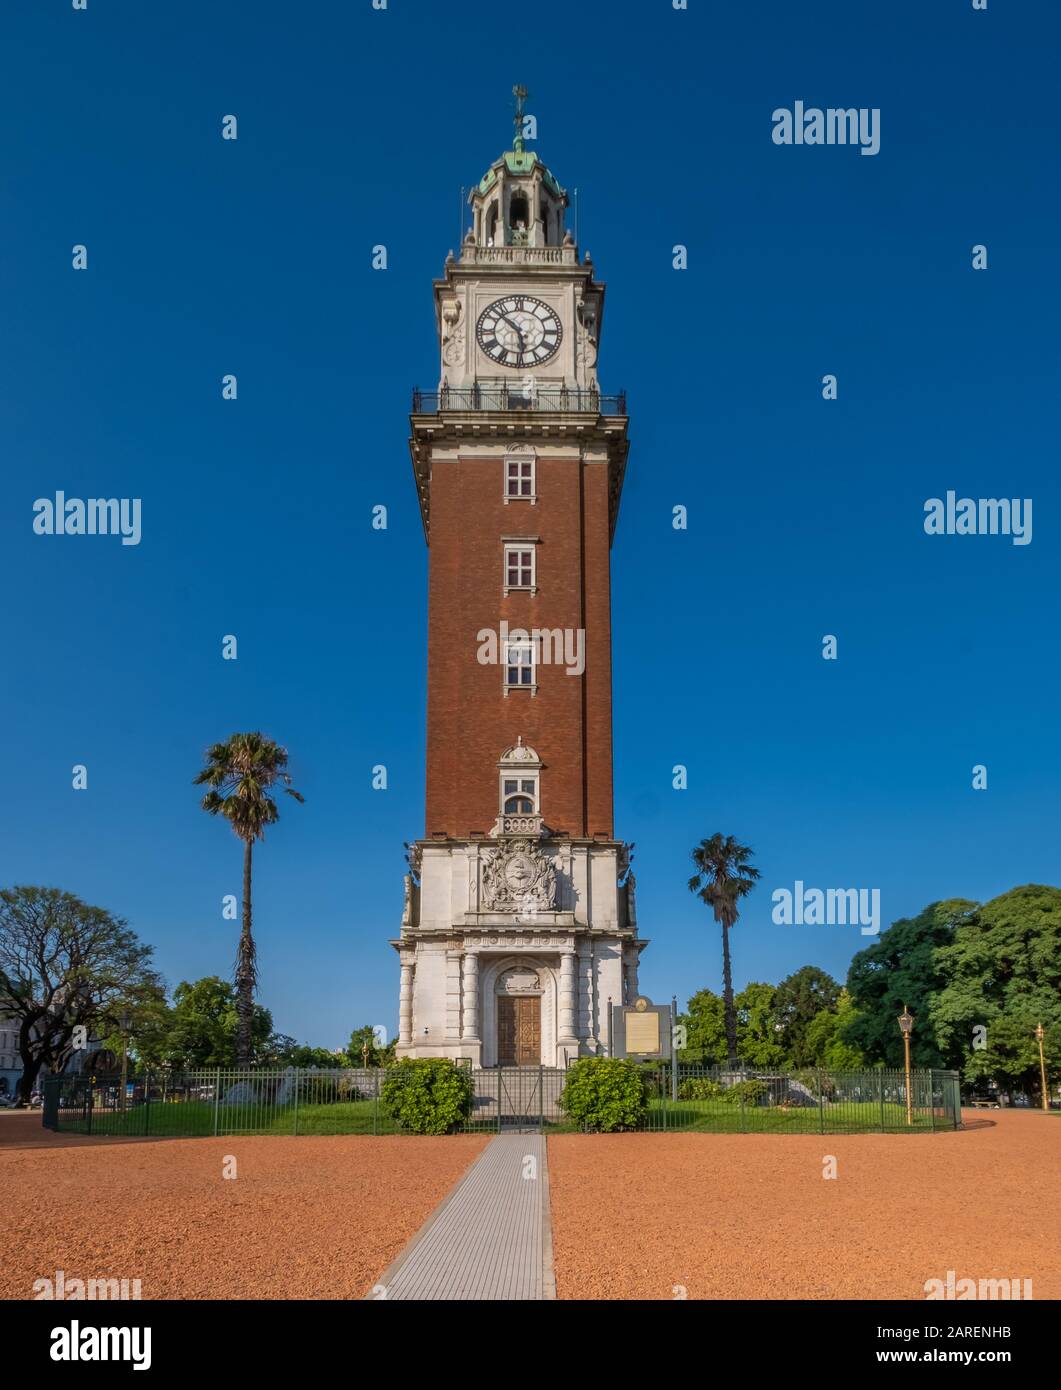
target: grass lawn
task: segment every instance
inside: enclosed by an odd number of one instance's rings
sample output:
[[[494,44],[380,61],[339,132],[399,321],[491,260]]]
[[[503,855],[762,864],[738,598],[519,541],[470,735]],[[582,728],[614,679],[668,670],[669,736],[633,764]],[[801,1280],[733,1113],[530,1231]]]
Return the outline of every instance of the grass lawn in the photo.
[[[91,1133],[103,1135],[202,1136],[240,1133],[266,1135],[298,1134],[319,1135],[397,1133],[396,1123],[372,1100],[326,1104],[299,1104],[296,1115],[294,1105],[283,1106],[246,1104],[228,1105],[199,1100],[183,1102],[153,1102],[149,1105],[140,1104],[125,1111],[94,1109],[91,1116]],[[60,1128],[89,1132],[79,1115],[67,1114],[60,1119]]]
[[[665,1102],[656,1097],[650,1102],[648,1128],[721,1132],[859,1133],[877,1131],[927,1130],[950,1127],[943,1117],[937,1115],[934,1126],[931,1115],[914,1110],[912,1126],[907,1126],[905,1106],[886,1102],[882,1110],[880,1102],[845,1102],[834,1105],[826,1104],[821,1113],[817,1106],[799,1107],[784,1110],[777,1106],[744,1106],[743,1114],[740,1106],[716,1100]]]
[[[323,1104],[275,1105],[250,1103],[227,1105],[204,1100],[139,1104],[124,1111],[93,1109],[90,1132],[79,1113],[67,1112],[60,1121],[61,1129],[105,1135],[190,1137],[239,1134],[274,1135],[345,1135],[398,1134],[400,1129],[381,1104],[371,1099]],[[693,1131],[721,1133],[850,1133],[881,1132],[882,1108],[879,1102],[827,1104],[821,1113],[816,1105],[785,1110],[775,1106],[731,1105],[716,1099],[673,1101],[651,1098],[644,1128],[651,1131]],[[904,1106],[888,1102],[883,1106],[883,1127],[888,1133],[951,1128],[944,1117],[914,1111],[912,1126],[907,1126]],[[576,1124],[555,1112],[545,1116],[545,1128],[552,1133],[577,1132]],[[490,1133],[496,1131],[496,1114],[468,1124],[467,1133]]]

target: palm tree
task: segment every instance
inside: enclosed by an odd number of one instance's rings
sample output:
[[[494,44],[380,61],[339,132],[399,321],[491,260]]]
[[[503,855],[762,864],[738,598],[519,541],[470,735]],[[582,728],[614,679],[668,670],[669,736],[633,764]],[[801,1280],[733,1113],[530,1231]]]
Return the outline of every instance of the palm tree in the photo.
[[[237,1060],[240,1067],[249,1065],[252,1058],[253,997],[257,980],[256,949],[252,933],[252,850],[255,839],[264,839],[264,828],[280,818],[270,790],[282,782],[284,792],[303,803],[304,797],[289,786],[291,779],[286,770],[288,751],[258,732],[233,734],[228,741],[210,746],[206,752],[207,765],[194,780],[194,784],[208,786],[200,805],[208,813],[225,817],[244,844],[242,924],[235,969],[237,996]]]
[[[728,1058],[731,1069],[737,1065],[736,1017],[732,985],[729,933],[739,918],[738,901],[751,891],[761,872],[749,863],[753,850],[735,841],[734,837],[717,834],[702,841],[690,854],[697,871],[689,880],[688,887],[713,909],[715,920],[721,924],[723,947],[723,992]]]

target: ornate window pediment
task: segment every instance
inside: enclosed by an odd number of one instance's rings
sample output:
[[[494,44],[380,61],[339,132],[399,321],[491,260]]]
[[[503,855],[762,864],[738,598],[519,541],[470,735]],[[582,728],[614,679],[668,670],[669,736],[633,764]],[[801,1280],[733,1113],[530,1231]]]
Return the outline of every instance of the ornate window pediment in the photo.
[[[540,837],[543,832],[540,774],[543,764],[535,749],[523,743],[520,735],[516,744],[505,750],[498,761],[499,775],[499,815],[491,833],[499,837]]]

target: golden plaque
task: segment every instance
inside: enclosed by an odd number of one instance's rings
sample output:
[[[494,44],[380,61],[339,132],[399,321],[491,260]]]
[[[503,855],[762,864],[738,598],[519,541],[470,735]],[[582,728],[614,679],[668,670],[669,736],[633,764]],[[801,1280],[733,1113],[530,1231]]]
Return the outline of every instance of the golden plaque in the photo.
[[[661,1052],[660,1024],[660,1016],[658,1012],[627,1012],[625,1020],[626,1026],[625,1050],[629,1054],[657,1054]]]

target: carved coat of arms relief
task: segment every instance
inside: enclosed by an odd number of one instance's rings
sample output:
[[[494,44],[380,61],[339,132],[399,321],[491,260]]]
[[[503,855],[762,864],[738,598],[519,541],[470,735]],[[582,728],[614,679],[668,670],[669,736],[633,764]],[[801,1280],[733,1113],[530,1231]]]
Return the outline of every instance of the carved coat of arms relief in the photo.
[[[482,877],[482,905],[486,910],[519,912],[524,914],[553,909],[556,895],[556,871],[552,863],[531,840],[521,838],[502,842],[483,864]]]

